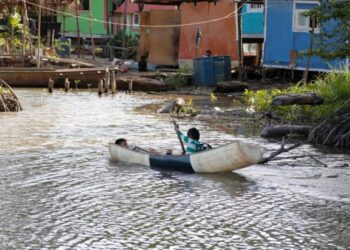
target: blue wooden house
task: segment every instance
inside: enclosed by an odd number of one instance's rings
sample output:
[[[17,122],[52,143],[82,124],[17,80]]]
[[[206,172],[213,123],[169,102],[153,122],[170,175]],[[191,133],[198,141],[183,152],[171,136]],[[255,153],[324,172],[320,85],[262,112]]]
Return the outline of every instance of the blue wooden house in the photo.
[[[305,70],[307,62],[307,56],[300,56],[300,52],[306,51],[310,48],[311,28],[311,23],[310,18],[304,15],[303,13],[319,5],[320,1],[300,0],[265,0],[265,18],[263,60],[263,66],[267,68],[280,68],[301,70]],[[310,66],[310,71],[326,72],[335,69],[340,69],[346,65],[346,60],[336,60],[330,61],[324,60],[315,56],[311,57]],[[319,32],[319,27],[316,27],[315,32],[315,39],[317,40],[317,35]],[[313,46],[317,45],[316,41],[314,41]]]
[[[245,3],[242,8],[242,37],[243,47],[244,65],[256,65],[260,64],[261,58],[262,46],[264,39],[264,6],[263,2],[259,3],[256,0],[255,3]]]

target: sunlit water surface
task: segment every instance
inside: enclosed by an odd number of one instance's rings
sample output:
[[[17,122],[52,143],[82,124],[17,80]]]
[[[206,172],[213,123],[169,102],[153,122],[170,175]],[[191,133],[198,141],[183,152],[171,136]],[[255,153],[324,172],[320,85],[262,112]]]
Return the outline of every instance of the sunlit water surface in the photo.
[[[161,172],[144,167],[110,162],[107,143],[119,137],[128,138],[129,143],[164,150],[168,148],[179,150],[177,139],[167,117],[135,111],[135,107],[163,100],[167,97],[157,97],[141,94],[97,97],[96,93],[68,93],[56,92],[50,95],[40,90],[18,89],[18,93],[25,109],[22,113],[0,114],[0,188],[0,249],[168,249],[348,249],[350,245],[350,170],[334,167],[350,161],[349,154],[325,153],[310,146],[301,147],[296,153],[318,154],[330,167],[326,168],[308,160],[302,159],[292,161],[276,162],[266,166],[253,166],[233,173],[205,175],[201,174],[185,174],[173,172]],[[198,121],[180,123],[184,130],[192,126],[199,127],[205,140],[217,146],[238,138],[258,143],[270,150],[278,148],[278,144],[267,142],[257,137],[218,131]]]

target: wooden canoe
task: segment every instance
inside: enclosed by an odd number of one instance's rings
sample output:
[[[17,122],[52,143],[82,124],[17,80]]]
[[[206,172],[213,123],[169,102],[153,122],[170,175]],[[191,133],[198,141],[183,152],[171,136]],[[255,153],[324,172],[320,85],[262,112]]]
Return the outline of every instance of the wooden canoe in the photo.
[[[189,155],[174,156],[172,155],[153,155],[128,149],[112,143],[109,146],[110,153],[112,160],[117,161],[146,166],[159,169],[170,170],[193,173],[193,172],[204,173],[227,172],[250,166],[259,162],[263,159],[263,149],[258,145],[247,143],[240,141],[236,141],[229,144],[212,150],[200,152],[195,154]]]
[[[96,87],[99,80],[103,79],[105,76],[105,72],[106,68],[101,67],[99,68],[92,68],[70,69],[63,69],[41,68],[40,69],[34,68],[0,68],[0,78],[9,83],[11,87],[35,87],[48,88],[48,83],[50,78],[55,82],[54,87],[64,87],[64,82],[65,78],[69,79],[73,88],[75,80],[79,80],[79,87],[84,87],[88,84],[92,84],[92,87]],[[110,71],[115,70],[110,68],[109,68]]]

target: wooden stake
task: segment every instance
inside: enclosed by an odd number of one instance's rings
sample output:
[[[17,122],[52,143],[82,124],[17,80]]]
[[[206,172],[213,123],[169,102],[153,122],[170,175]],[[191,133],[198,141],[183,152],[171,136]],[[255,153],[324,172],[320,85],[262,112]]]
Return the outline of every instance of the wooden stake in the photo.
[[[53,82],[52,78],[50,78],[48,84],[48,91],[49,93],[53,93],[54,84],[54,80]]]
[[[312,26],[310,34],[310,40],[309,49],[309,53],[311,53],[313,49],[314,37],[316,23],[315,22],[315,18],[311,17],[311,24]],[[307,58],[306,67],[305,72],[304,70],[303,80],[306,84],[308,82],[309,76],[309,72],[311,60],[311,55],[309,54]]]
[[[129,92],[131,93],[133,90],[133,81],[132,79],[129,83]]]
[[[68,92],[70,87],[70,82],[68,78],[65,78],[65,92]]]
[[[115,94],[117,92],[116,79],[116,75],[115,71],[112,71],[111,74],[111,80],[112,94]]]
[[[111,80],[111,75],[108,69],[108,67],[105,72],[105,87],[104,85],[105,89],[105,93],[108,93],[108,90],[110,86]]]
[[[101,79],[98,84],[98,95],[101,96],[103,91],[103,79]]]

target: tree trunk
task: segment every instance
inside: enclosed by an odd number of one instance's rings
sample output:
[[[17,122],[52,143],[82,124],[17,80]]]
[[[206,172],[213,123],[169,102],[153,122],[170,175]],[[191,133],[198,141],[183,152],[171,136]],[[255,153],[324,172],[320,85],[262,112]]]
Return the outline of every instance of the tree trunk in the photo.
[[[315,94],[286,94],[288,95],[283,95],[277,96],[273,99],[271,104],[275,106],[284,106],[297,104],[300,105],[318,105],[323,104],[323,99],[319,97]]]

